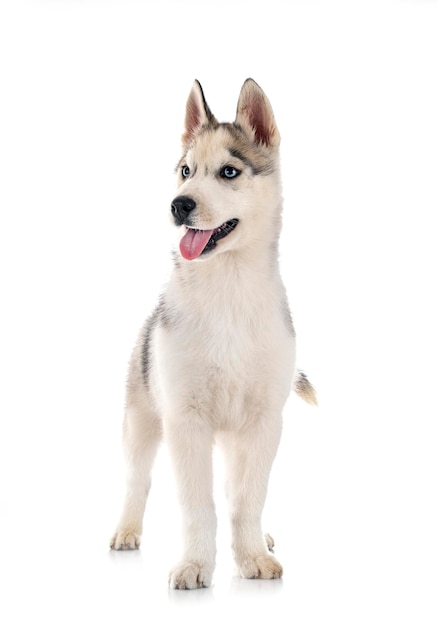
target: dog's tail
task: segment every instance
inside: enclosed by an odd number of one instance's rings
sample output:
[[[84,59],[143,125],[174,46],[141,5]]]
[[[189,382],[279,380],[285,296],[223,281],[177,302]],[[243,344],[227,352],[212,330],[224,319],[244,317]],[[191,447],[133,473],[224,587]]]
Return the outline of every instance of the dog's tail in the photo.
[[[306,375],[303,371],[298,370],[294,382],[294,390],[297,394],[300,397],[306,402],[317,406],[318,403],[316,393],[314,388],[311,384]]]

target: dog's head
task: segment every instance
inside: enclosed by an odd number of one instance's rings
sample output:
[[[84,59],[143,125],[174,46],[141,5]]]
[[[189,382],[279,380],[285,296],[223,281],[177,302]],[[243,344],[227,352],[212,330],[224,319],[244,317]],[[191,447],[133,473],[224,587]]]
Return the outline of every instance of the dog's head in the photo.
[[[189,260],[207,260],[219,253],[264,245],[271,246],[273,240],[277,238],[280,226],[281,194],[278,167],[278,153],[280,138],[270,103],[262,90],[252,79],[247,79],[241,90],[234,123],[218,123],[207,105],[200,83],[195,81],[187,102],[184,133],[182,138],[183,154],[177,167],[178,183],[178,193],[171,205],[171,211],[174,222],[181,230],[179,249],[183,258]]]

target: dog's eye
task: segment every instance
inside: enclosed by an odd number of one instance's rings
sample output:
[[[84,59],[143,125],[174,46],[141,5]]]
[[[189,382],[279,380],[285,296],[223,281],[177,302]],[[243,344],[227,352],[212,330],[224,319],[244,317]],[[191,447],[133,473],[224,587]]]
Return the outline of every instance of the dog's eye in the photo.
[[[190,170],[188,166],[186,165],[181,167],[181,174],[183,178],[188,178],[190,174]]]
[[[224,166],[220,172],[220,176],[224,178],[228,178],[228,179],[237,177],[241,172],[237,169],[235,167],[231,166]]]

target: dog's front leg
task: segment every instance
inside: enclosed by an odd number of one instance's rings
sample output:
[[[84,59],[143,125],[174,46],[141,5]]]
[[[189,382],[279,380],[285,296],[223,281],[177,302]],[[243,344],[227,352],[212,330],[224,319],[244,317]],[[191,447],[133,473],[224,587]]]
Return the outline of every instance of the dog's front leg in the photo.
[[[210,428],[197,415],[173,420],[167,425],[167,438],[176,478],[182,512],[183,534],[184,547],[182,559],[170,573],[169,584],[172,589],[192,589],[210,586],[215,563],[216,547],[215,541],[216,531],[216,516],[212,493],[212,453],[213,435]]]
[[[244,578],[258,578],[267,579],[282,577],[282,565],[268,552],[261,526],[261,516],[266,496],[270,470],[277,451],[281,429],[281,417],[275,418],[266,423],[261,420],[240,432],[227,434],[223,442],[223,450],[227,466],[227,493],[230,509],[232,532],[232,545],[235,559],[240,575]]]

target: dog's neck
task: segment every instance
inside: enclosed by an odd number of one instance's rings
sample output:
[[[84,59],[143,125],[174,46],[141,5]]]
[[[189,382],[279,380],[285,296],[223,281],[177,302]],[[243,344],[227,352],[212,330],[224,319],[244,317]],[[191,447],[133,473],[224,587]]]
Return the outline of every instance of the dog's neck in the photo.
[[[221,310],[228,308],[235,310],[247,309],[246,314],[251,315],[256,312],[256,308],[264,304],[265,299],[275,298],[275,294],[282,292],[282,288],[278,260],[278,247],[276,242],[260,250],[249,250],[229,251],[218,254],[209,260],[193,262],[177,260],[170,281],[172,294],[176,297],[174,301],[178,308],[182,305],[184,309],[192,314],[197,310],[204,310],[205,300],[211,305],[206,309],[212,312],[215,308]],[[238,303],[241,305],[235,308]]]
[[[225,282],[228,275],[238,280],[240,274],[246,281],[249,274],[261,277],[267,274],[269,276],[278,269],[278,241],[276,240],[268,246],[247,248],[236,250],[230,250],[216,255],[210,259],[194,261],[186,261],[175,255],[174,273],[185,280],[201,281],[205,279],[209,282],[214,282],[218,279]]]

